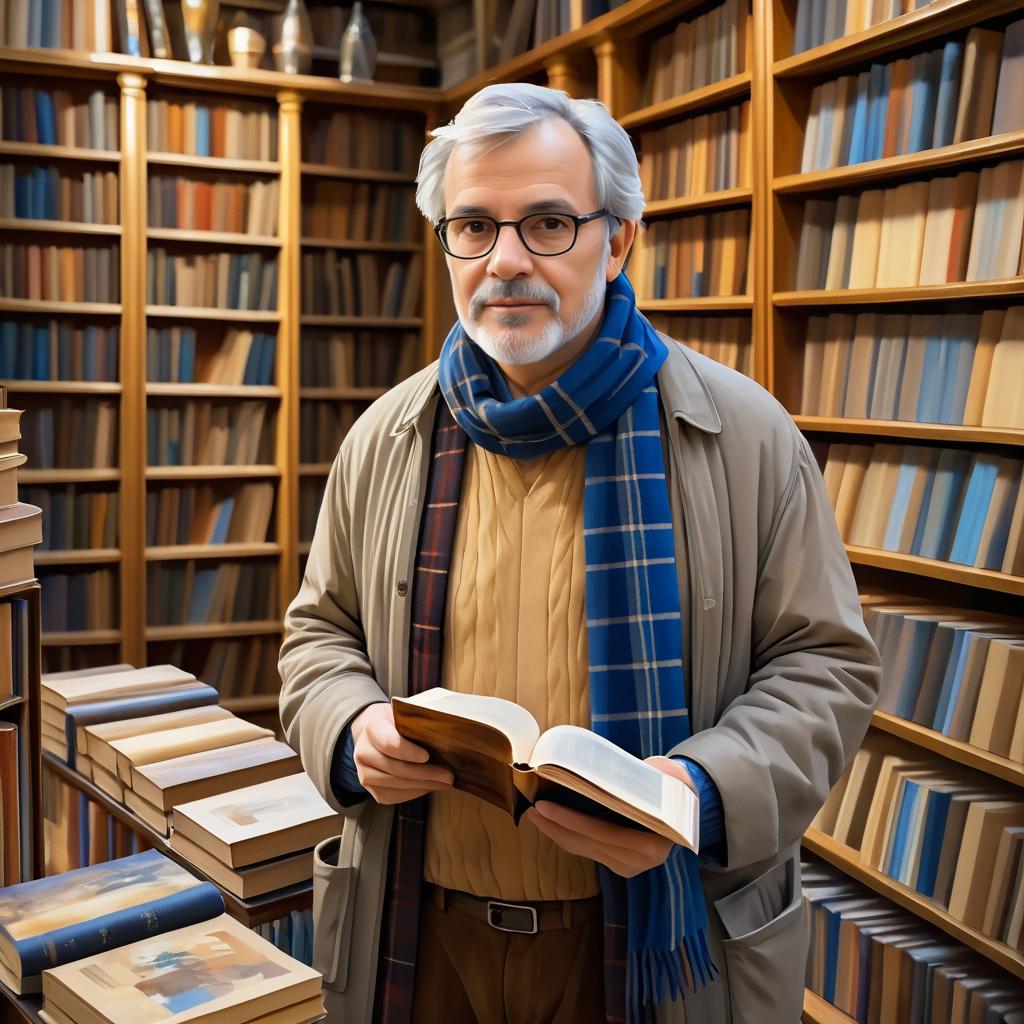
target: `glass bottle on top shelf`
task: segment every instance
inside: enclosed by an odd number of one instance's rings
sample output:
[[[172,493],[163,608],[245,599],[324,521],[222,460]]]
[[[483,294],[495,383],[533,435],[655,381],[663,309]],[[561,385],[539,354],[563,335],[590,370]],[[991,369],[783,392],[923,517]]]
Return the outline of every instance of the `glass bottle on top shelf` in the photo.
[[[312,61],[312,29],[308,13],[302,0],[289,0],[281,22],[279,40],[273,45],[273,54],[277,70],[291,74],[309,74]]]
[[[361,0],[355,0],[350,20],[341,39],[339,59],[340,79],[344,82],[372,80],[377,60],[377,46],[368,21],[363,11]]]

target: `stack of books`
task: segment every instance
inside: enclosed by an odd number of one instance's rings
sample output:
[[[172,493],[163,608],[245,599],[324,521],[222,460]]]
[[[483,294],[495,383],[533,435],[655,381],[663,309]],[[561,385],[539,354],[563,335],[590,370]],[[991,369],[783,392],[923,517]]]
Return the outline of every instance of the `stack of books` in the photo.
[[[310,880],[312,872],[313,848],[317,843],[339,833],[339,818],[303,772],[210,797],[177,805],[172,812],[171,847],[230,892],[244,900]]]
[[[221,894],[211,883],[202,882],[155,850],[0,890],[0,978],[16,993],[43,992],[42,1019],[49,1024],[131,1024],[230,1021],[239,1024],[272,1019],[304,1024],[323,1018],[322,976],[226,915]]]
[[[32,579],[35,575],[33,560],[33,547],[42,541],[42,514],[39,508],[18,501],[17,471],[26,461],[26,455],[19,452],[21,410],[0,408],[0,587]]]

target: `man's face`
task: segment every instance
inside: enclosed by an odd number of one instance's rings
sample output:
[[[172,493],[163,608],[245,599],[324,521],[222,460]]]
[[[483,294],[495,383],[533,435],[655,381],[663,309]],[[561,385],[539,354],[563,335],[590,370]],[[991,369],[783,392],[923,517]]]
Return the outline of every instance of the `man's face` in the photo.
[[[477,259],[447,258],[457,313],[469,336],[501,364],[533,363],[553,354],[597,321],[602,311],[606,283],[618,273],[620,262],[609,258],[607,221],[597,219],[580,226],[574,248],[559,256],[536,256],[526,248],[511,225],[501,229],[492,252]],[[516,220],[529,214],[551,211],[581,215],[596,211],[591,156],[575,129],[560,118],[550,118],[532,127],[515,138],[487,151],[493,139],[481,145],[457,144],[448,161],[445,177],[445,216],[487,215],[497,220]]]

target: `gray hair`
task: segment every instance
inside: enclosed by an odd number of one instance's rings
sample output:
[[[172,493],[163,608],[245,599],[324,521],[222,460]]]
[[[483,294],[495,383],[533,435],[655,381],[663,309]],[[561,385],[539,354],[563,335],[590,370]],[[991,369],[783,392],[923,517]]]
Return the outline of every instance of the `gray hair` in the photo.
[[[573,99],[564,92],[528,83],[517,82],[491,85],[480,90],[467,101],[453,121],[432,131],[433,138],[422,151],[417,178],[416,203],[422,214],[434,225],[444,217],[444,176],[449,157],[457,142],[481,142],[485,137],[496,136],[495,149],[534,125],[550,117],[560,117],[577,131],[591,155],[597,205],[619,219],[639,221],[645,208],[636,155],[627,132],[614,120],[604,103],[594,99]]]

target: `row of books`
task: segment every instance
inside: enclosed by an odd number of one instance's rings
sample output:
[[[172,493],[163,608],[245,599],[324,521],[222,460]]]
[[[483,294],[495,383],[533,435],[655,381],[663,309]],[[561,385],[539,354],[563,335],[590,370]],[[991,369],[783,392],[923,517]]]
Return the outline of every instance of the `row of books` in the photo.
[[[377,112],[344,112],[335,110],[316,117],[312,126],[303,131],[303,158],[306,162],[338,168],[393,171],[415,176],[423,144],[422,130],[416,121],[384,118]]]
[[[414,191],[412,187],[344,180],[317,179],[313,181],[302,208],[302,232],[305,237],[344,240],[410,242],[417,241],[422,222],[415,205]]]
[[[390,387],[413,374],[419,366],[419,335],[409,332],[332,331],[324,332],[307,329],[302,332],[300,347],[300,381],[302,387]]]
[[[42,541],[38,549],[49,551],[112,549],[119,547],[119,504],[117,490],[95,489],[77,483],[42,487],[26,487],[22,489],[25,500],[42,509]]]
[[[724,109],[673,123],[661,130],[644,133],[641,145],[640,168],[641,187],[648,202],[676,197],[697,195],[727,189],[750,186],[752,182],[750,131],[750,102],[745,102]]]
[[[870,70],[828,81],[813,88],[800,169],[807,172],[922,151],[1024,128],[1015,100],[1024,72],[1024,19],[1009,26],[1004,37],[1002,32],[973,27],[965,38],[949,39],[944,45],[884,64],[876,62]]]
[[[64,320],[51,319],[47,320],[0,320],[0,380],[117,381],[119,374],[119,324],[82,324]]]
[[[299,482],[299,524],[298,528],[300,541],[304,543],[312,540],[324,494],[326,481],[326,477],[315,477],[303,476]]]
[[[23,598],[9,598],[0,603],[0,703],[11,697],[20,697],[28,693],[29,665],[29,602]]]
[[[222,699],[278,694],[282,682],[276,668],[281,641],[273,636],[251,636],[253,637],[208,639],[194,638],[183,640],[149,642],[149,660],[180,665],[217,690]]]
[[[299,458],[303,464],[332,462],[343,439],[367,406],[365,402],[347,401],[314,401],[304,400],[300,406]]]
[[[0,892],[0,959],[4,981],[16,992],[42,992],[42,1019],[58,1024],[86,1020],[117,1024],[136,1024],[151,1017],[157,1005],[164,1021],[210,1024],[226,1020],[246,1024],[271,1016],[301,1024],[323,1018],[322,975],[224,912],[224,899],[214,883],[202,881],[157,850],[148,851],[26,883]],[[297,923],[308,933],[304,919]]]
[[[885,874],[941,907],[955,920],[1017,950],[1024,951],[1024,800],[1019,790],[989,776],[946,762],[929,752],[896,742],[883,734],[871,733],[833,790],[812,826],[854,850],[860,862]]]
[[[115,571],[105,568],[93,568],[59,571],[40,566],[38,576],[42,591],[42,628],[43,634],[115,629],[119,620],[118,579]]]
[[[117,97],[100,90],[50,90],[0,85],[0,140],[110,151],[119,150],[119,105]]]
[[[799,408],[803,415],[878,419],[1024,429],[1024,394],[1019,384],[1024,377],[1024,307],[986,310],[982,315],[967,313],[927,314],[833,314],[808,318],[804,351],[802,399]]]
[[[277,565],[268,561],[223,562],[211,565],[205,561],[188,560],[181,562],[152,562],[147,565],[147,624],[153,626],[260,621],[276,618]]]
[[[171,485],[148,489],[146,497],[146,544],[152,546],[252,542],[259,543],[267,540],[274,500],[274,484],[267,481],[243,483],[229,491],[222,485]]]
[[[342,254],[332,248],[323,251],[303,252],[301,265],[302,281],[302,312],[310,314],[359,316],[416,317],[421,295],[422,261],[419,253],[407,259],[370,253]]]
[[[720,295],[743,295],[747,287],[749,254],[750,210],[747,206],[733,209],[670,219],[653,221],[646,231],[638,233],[629,265],[629,275],[639,300]]]
[[[646,76],[642,102],[644,106],[661,102],[740,73],[748,67],[747,56],[750,32],[750,0],[726,0],[694,18],[679,21],[672,32],[665,30],[652,44],[649,56],[650,69]]]
[[[881,443],[872,445],[838,444],[816,446],[841,536],[849,544],[945,561],[1024,576],[1024,491],[1021,486],[1023,460],[956,448]]]
[[[814,199],[806,201],[794,284],[797,290],[917,286],[1013,277],[1021,273],[1021,241],[1024,224],[1024,161],[1005,161],[995,166],[927,180],[912,181],[891,188],[842,195],[835,199]]]
[[[273,383],[276,338],[274,334],[237,328],[228,328],[214,345],[199,344],[200,336],[196,329],[189,327],[150,327],[147,331],[147,377],[155,382],[192,383],[196,382],[229,385],[269,385]]]
[[[691,316],[675,314],[647,313],[647,318],[655,328],[673,339],[702,354],[749,376],[752,372],[752,324],[750,316]]]
[[[1019,1022],[1019,1008],[1024,1002],[1024,984],[943,932],[823,862],[806,860],[801,867],[804,904],[810,936],[805,986],[860,1024],[885,1024],[891,1020],[930,1024],[983,1020],[999,1024]]]
[[[232,98],[231,103],[212,103],[204,99],[168,98],[157,96],[147,102],[147,143],[150,154],[169,153],[238,160],[276,161],[278,157],[278,129],[276,108]]]
[[[927,5],[933,0],[798,0],[794,28],[793,52],[796,54],[839,38],[856,33]]]
[[[147,303],[226,309],[275,310],[277,303],[278,262],[276,257],[264,257],[260,252],[179,254],[159,246],[151,246],[147,254]]]
[[[0,6],[0,46],[27,48],[38,47],[68,49],[95,52],[106,52],[112,49],[111,5],[97,0],[49,0],[27,3],[16,0],[5,0]]]
[[[0,164],[0,217],[7,218],[69,221],[96,224],[118,224],[119,216],[118,175],[115,171],[69,171],[50,166],[21,167],[11,164]]]
[[[193,399],[179,405],[149,404],[147,411],[147,463],[152,466],[225,465],[269,464],[273,462],[273,413],[268,417],[267,402],[258,400],[224,401]]]
[[[894,599],[887,594],[864,599],[865,621],[879,649],[883,665],[883,686],[877,709],[917,723],[949,737],[1024,764],[1024,627],[1019,621],[962,608],[942,608],[923,600]]]
[[[119,247],[115,245],[97,246],[20,244],[0,243],[0,296],[37,301],[93,302],[116,303],[119,298]]]
[[[277,236],[279,192],[277,179],[247,181],[204,181],[166,175],[151,175],[148,181],[148,222],[150,227],[204,231],[231,232],[260,236]]]
[[[46,398],[44,405],[34,403],[23,425],[24,449],[32,469],[77,468],[115,468],[117,464],[118,403],[109,398]]]

